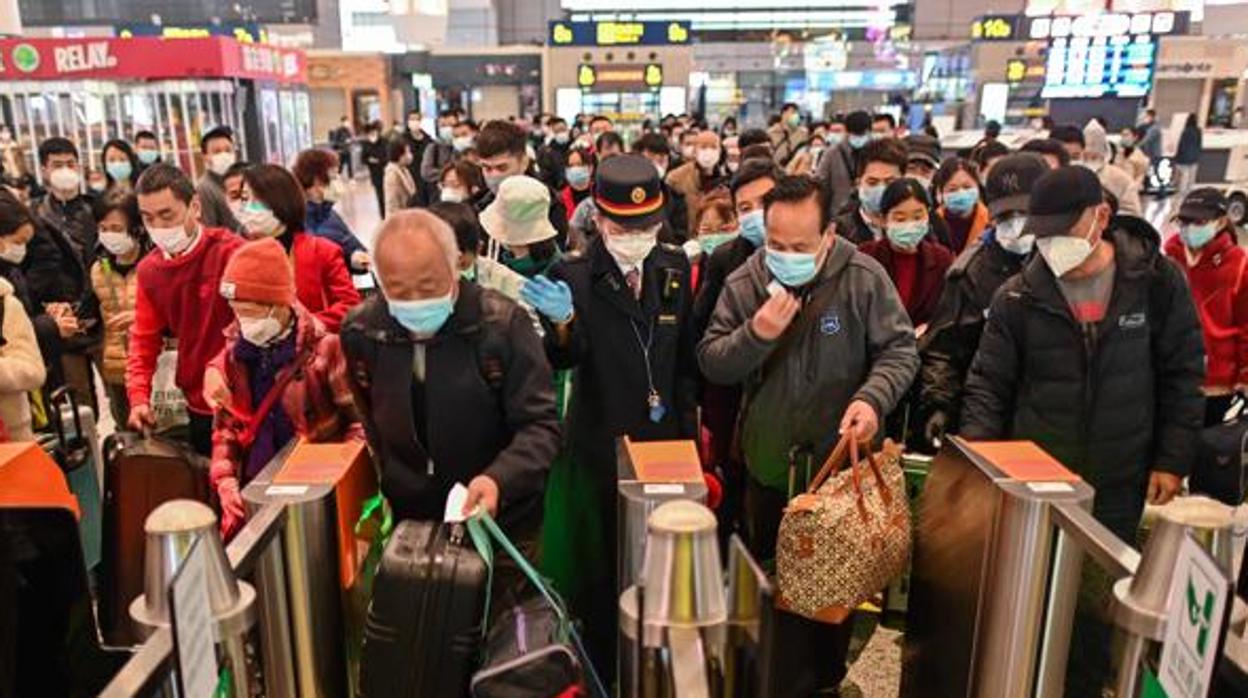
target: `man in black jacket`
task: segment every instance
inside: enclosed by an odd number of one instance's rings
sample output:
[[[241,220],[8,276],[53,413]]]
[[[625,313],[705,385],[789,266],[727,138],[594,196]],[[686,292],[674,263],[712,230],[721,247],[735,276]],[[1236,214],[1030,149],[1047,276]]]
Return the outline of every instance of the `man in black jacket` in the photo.
[[[399,519],[441,519],[448,493],[456,482],[468,486],[466,512],[479,505],[494,515],[519,544],[535,544],[540,523],[546,472],[558,449],[560,436],[551,370],[529,315],[511,300],[460,278],[455,265],[459,254],[452,229],[431,213],[412,209],[388,217],[375,243],[376,268],[382,291],[351,312],[344,321],[341,336],[355,399],[382,475],[382,489]]]
[[[1008,278],[1021,271],[1035,239],[1022,234],[1031,189],[1050,168],[1040,156],[1030,153],[1020,153],[1005,157],[996,164],[985,185],[985,199],[995,227],[985,233],[980,243],[965,250],[950,269],[934,315],[919,345],[922,356],[920,406],[927,442],[933,443],[948,431],[956,431],[963,386],[985,324],[985,314],[997,290]]]
[[[1043,175],[1032,190],[1024,233],[1035,235],[1038,254],[997,293],[967,381],[962,420],[962,435],[972,439],[1024,438],[1034,440],[1097,489],[1094,514],[1124,540],[1133,541],[1145,500],[1160,504],[1171,500],[1188,468],[1204,413],[1200,392],[1204,355],[1199,323],[1183,273],[1159,252],[1158,241],[1109,224],[1110,214],[1095,174],[1083,168],[1065,167]]]
[[[365,140],[362,146],[362,159],[369,172],[370,180],[374,189],[380,216],[385,217],[384,202],[384,171],[388,161],[388,141],[382,138],[380,126],[376,121],[365,126]]]
[[[23,259],[11,258],[10,262],[21,266],[29,286],[31,298],[59,323],[63,342],[62,367],[66,381],[81,404],[96,406],[91,366],[92,358],[99,350],[102,334],[98,304],[90,285],[89,270],[95,259],[98,234],[89,199],[81,194],[80,166],[76,147],[67,139],[56,137],[45,140],[39,147],[40,167],[49,192],[33,208],[36,228]]]
[[[1042,176],[1031,191],[1024,234],[1036,235],[1037,254],[997,292],[967,380],[962,417],[962,436],[972,440],[1031,439],[1096,488],[1092,514],[1126,543],[1133,544],[1145,502],[1164,504],[1175,496],[1190,465],[1203,419],[1204,401],[1199,389],[1204,373],[1204,351],[1199,321],[1183,272],[1159,251],[1157,233],[1125,227],[1112,219],[1096,174],[1082,167],[1061,167]],[[1099,697],[1108,674],[1110,633],[1089,606],[1077,618],[1065,695],[1076,698]]]
[[[586,253],[556,262],[547,276],[536,276],[522,291],[523,298],[542,315],[547,353],[556,369],[576,369],[568,417],[568,453],[573,463],[590,483],[584,499],[576,504],[589,510],[602,535],[593,541],[594,531],[578,531],[577,549],[587,551],[579,560],[588,588],[579,599],[579,617],[585,622],[590,651],[601,672],[610,674],[614,664],[618,597],[614,571],[616,536],[616,440],[625,435],[636,441],[691,439],[696,436],[696,378],[689,260],[681,248],[656,242],[663,218],[663,195],[655,167],[640,155],[622,154],[607,159],[597,169],[594,193],[599,234],[590,243]],[[606,565],[592,565],[590,557],[605,558]]]

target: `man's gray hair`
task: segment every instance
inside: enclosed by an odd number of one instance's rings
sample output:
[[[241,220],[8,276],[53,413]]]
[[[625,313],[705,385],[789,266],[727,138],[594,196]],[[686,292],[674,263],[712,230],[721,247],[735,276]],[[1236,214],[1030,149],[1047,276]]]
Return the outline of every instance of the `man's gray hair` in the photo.
[[[459,251],[455,235],[451,227],[439,217],[425,210],[417,209],[407,209],[388,216],[382,224],[375,238],[373,246],[374,259],[379,258],[385,239],[395,235],[426,235],[432,237],[437,243],[445,256],[449,271],[454,276],[458,267]],[[406,246],[398,246],[386,253],[393,254],[406,249]]]

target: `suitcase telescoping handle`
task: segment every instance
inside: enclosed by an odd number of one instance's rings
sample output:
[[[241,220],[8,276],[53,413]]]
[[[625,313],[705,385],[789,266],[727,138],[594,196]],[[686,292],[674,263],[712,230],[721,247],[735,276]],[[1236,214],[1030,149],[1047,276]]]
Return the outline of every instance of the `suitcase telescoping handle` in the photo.
[[[510,557],[534,587],[538,590],[555,613],[580,657],[597,698],[610,698],[609,694],[597,673],[584,646],[581,638],[561,599],[510,540],[487,512],[479,511],[466,521],[467,530],[474,546],[487,565],[487,582],[484,618],[488,618],[490,603],[489,588],[493,580],[493,563],[494,557],[491,539]],[[483,619],[483,631],[488,626]]]
[[[75,469],[87,461],[86,453],[90,446],[83,431],[76,398],[68,386],[63,386],[54,390],[49,397],[49,420],[53,426],[60,446],[64,453],[66,469]],[[67,405],[72,415],[75,433],[71,439],[66,437],[61,407],[62,403]],[[77,463],[78,466],[70,467],[70,463]]]

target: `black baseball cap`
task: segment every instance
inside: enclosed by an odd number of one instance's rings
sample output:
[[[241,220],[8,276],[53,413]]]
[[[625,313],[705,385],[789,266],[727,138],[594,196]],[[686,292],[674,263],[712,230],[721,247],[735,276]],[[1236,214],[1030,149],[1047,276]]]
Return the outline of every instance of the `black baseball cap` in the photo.
[[[631,227],[646,227],[662,220],[664,199],[660,180],[653,164],[644,156],[633,154],[622,154],[607,158],[597,167],[594,194],[595,205],[604,216],[618,223]]]
[[[1227,201],[1221,191],[1211,187],[1200,187],[1190,191],[1184,199],[1179,209],[1177,217],[1181,220],[1196,221],[1206,221],[1215,219],[1226,215],[1228,207]]]
[[[941,150],[939,140],[927,134],[912,134],[903,139],[907,150],[908,162],[919,161],[927,164],[934,168],[939,167]]]
[[[984,199],[990,213],[994,219],[999,219],[1009,213],[1024,213],[1028,211],[1031,192],[1040,178],[1050,171],[1047,162],[1039,155],[1032,153],[1014,153],[1001,158],[991,170],[984,186]]]
[[[1047,172],[1036,181],[1029,198],[1027,210],[1028,215],[1023,234],[1031,234],[1039,238],[1050,237],[1067,233],[1087,208],[1104,203],[1104,194],[1098,176],[1089,169],[1079,166],[1065,166]]]

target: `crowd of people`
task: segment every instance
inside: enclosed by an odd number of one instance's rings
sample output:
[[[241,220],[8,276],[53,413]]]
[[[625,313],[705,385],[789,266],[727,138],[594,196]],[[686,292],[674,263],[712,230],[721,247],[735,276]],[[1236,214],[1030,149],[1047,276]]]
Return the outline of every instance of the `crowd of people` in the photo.
[[[385,219],[368,251],[335,209],[350,160],[351,129],[345,121],[331,148],[302,151],[290,167],[242,162],[229,129],[209,130],[199,141],[206,173],[197,183],[160,157],[144,134],[103,147],[103,190],[88,187],[76,144],[53,136],[37,148],[43,196],[15,187],[0,191],[0,290],[4,313],[0,368],[0,416],[11,440],[31,439],[31,404],[45,388],[68,385],[85,404],[97,405],[91,367],[99,371],[115,420],[136,430],[156,428],[152,386],[162,352],[176,351],[176,382],[188,405],[187,442],[208,457],[226,536],[247,518],[238,492],[291,438],[368,440],[388,503],[398,518],[439,519],[452,484],[467,485],[467,503],[493,512],[522,549],[568,570],[561,589],[585,625],[592,655],[606,675],[615,663],[616,440],[695,439],[708,477],[722,484],[721,529],[740,532],[761,560],[774,557],[777,529],[801,458],[821,463],[844,432],[864,441],[885,435],[930,454],[946,435],[1034,440],[1096,488],[1094,515],[1131,542],[1146,502],[1165,503],[1179,491],[1201,426],[1219,421],[1248,380],[1248,263],[1220,192],[1190,185],[1173,207],[1175,235],[1166,239],[1141,216],[1140,194],[1156,129],[1149,119],[1111,145],[1104,124],[1054,125],[1047,136],[1011,150],[991,127],[973,149],[946,157],[935,133],[909,133],[889,115],[858,111],[813,124],[787,104],[767,128],[710,127],[687,115],[665,117],[627,142],[605,116],[474,123],[456,110],[436,115],[436,134],[425,133],[414,111],[400,133],[365,128],[362,157]],[[844,676],[850,624],[826,625],[781,613],[784,670],[795,696],[835,690]],[[379,292],[362,298],[351,276],[374,274]]]

